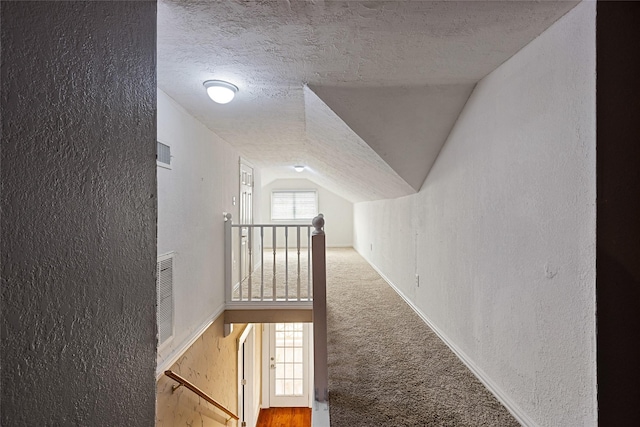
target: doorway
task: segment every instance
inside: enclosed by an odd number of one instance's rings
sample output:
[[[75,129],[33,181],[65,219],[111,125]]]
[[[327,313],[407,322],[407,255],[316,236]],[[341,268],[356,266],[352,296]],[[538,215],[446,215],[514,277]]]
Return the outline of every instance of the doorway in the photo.
[[[308,323],[277,323],[269,325],[269,377],[268,381],[269,389],[269,407],[310,407],[310,391],[312,382],[310,366],[310,329]]]

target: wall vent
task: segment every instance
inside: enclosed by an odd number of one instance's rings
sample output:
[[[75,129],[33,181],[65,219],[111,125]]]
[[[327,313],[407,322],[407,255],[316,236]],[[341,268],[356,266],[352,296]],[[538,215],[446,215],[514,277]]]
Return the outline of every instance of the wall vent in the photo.
[[[170,146],[157,141],[157,152],[156,157],[157,161],[157,165],[171,168],[171,150]]]
[[[173,336],[174,324],[173,272],[173,268],[174,254],[172,253],[158,257],[157,266],[157,314],[158,334],[159,346]]]

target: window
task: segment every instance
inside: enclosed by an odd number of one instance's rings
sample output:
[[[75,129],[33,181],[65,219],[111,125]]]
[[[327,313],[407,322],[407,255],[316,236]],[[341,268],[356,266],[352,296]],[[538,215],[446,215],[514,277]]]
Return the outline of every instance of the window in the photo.
[[[315,190],[299,190],[297,191],[273,191],[271,201],[271,220],[312,220],[317,214],[317,194]]]

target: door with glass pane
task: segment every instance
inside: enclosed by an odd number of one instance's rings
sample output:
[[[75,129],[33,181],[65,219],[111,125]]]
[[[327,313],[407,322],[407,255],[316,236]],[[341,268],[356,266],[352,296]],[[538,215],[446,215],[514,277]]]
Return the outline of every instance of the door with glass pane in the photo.
[[[271,325],[270,350],[270,407],[309,407],[309,402],[309,353],[309,329],[307,323],[277,323]]]

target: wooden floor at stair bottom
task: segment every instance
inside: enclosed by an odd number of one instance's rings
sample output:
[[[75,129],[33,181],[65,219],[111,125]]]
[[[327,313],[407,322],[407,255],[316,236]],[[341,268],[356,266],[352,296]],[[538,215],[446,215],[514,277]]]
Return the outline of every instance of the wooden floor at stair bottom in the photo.
[[[311,427],[311,408],[270,408],[266,409],[261,409],[256,427]]]

